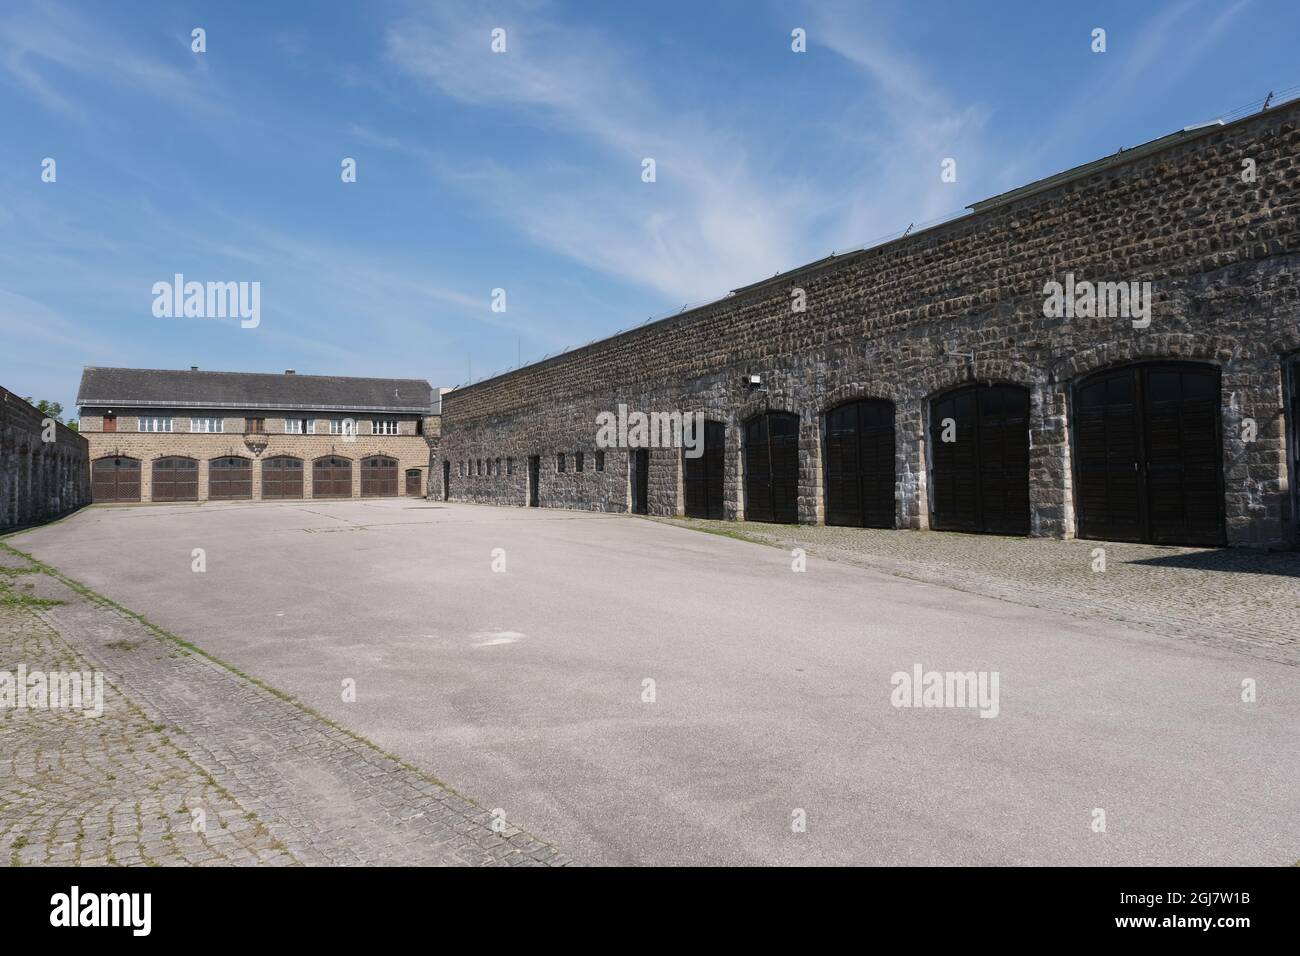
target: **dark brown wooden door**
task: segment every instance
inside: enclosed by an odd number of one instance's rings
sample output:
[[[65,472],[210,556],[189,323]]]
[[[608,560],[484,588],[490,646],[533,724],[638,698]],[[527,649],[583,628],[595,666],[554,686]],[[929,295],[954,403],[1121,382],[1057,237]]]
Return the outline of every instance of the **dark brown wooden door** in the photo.
[[[408,469],[405,474],[405,495],[412,497],[420,497],[422,494],[422,478],[420,469]]]
[[[344,498],[352,496],[352,460],[336,456],[326,456],[313,461],[313,498]]]
[[[373,456],[361,460],[361,496],[398,496],[398,463],[396,459],[384,456]]]
[[[1172,544],[1213,546],[1225,544],[1220,383],[1218,369],[1191,363],[1153,363],[1108,371],[1085,379],[1075,393],[1075,455],[1080,537]]]
[[[278,456],[264,460],[261,465],[262,475],[261,495],[263,499],[299,499],[304,497],[304,470],[303,461],[295,457],[285,456]]]
[[[214,459],[209,462],[209,500],[239,500],[252,498],[252,471],[250,459],[235,456]]]
[[[1131,368],[1092,377],[1076,388],[1074,399],[1074,448],[1078,532],[1081,537],[1134,542],[1146,540],[1145,484],[1142,473],[1141,428],[1137,371]]]
[[[837,407],[826,414],[826,524],[862,527],[891,528],[895,526],[895,456],[894,405],[885,400],[862,400]]]
[[[1165,367],[1146,368],[1144,394],[1147,495],[1152,542],[1159,543],[1199,545],[1221,545],[1225,543],[1219,374],[1217,369]]]
[[[695,457],[688,456],[683,448],[683,475],[685,512],[687,516],[722,520],[724,513],[725,427],[721,422],[706,421],[704,425],[702,453]]]
[[[105,415],[103,419],[103,432],[108,433],[117,433],[117,419],[116,415],[111,413]]]
[[[641,515],[648,515],[649,450],[644,448],[633,449],[631,458],[632,504],[633,513]]]
[[[198,460],[182,457],[164,457],[153,461],[151,501],[198,501]]]
[[[1029,484],[1029,390],[1011,385],[969,385],[931,399],[931,484],[933,503],[933,527],[942,530],[1024,535],[1030,531]]]
[[[137,502],[141,500],[141,469],[139,460],[126,457],[107,457],[95,460],[92,469],[92,501],[97,502]]]
[[[797,523],[799,462],[798,445],[799,420],[796,414],[782,412],[768,412],[751,419],[745,424],[745,520],[781,523]]]

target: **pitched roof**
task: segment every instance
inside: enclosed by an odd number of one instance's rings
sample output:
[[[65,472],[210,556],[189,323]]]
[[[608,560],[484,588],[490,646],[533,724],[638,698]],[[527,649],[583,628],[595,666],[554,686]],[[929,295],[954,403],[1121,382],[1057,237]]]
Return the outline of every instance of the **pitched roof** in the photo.
[[[85,367],[76,400],[79,406],[136,406],[184,408],[353,411],[438,414],[440,405],[439,396],[426,380],[232,372]]]

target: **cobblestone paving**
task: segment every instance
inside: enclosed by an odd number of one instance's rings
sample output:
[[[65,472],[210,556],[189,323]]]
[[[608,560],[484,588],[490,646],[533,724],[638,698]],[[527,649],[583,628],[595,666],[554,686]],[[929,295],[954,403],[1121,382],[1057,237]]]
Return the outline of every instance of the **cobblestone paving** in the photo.
[[[1283,663],[1300,663],[1300,553],[1170,547],[1107,542],[795,525],[777,525],[678,518],[657,520],[788,549],[803,548],[809,556],[849,563],[905,577],[1081,617],[1104,617],[1164,635],[1237,650]],[[1093,571],[1094,549],[1105,549],[1105,572]]]
[[[495,827],[492,813],[289,700],[34,567],[0,545],[0,670],[101,670],[105,676],[103,717],[91,718],[65,710],[0,708],[0,865],[64,864],[103,865],[361,864],[376,865],[568,865],[572,862],[552,847],[504,821]]]

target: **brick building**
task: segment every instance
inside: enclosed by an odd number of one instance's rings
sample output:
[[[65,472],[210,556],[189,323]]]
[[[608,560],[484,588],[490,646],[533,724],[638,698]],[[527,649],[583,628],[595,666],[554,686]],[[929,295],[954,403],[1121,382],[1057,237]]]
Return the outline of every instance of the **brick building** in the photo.
[[[89,443],[93,494],[95,502],[240,500],[425,495],[432,446],[436,445],[439,420],[438,397],[427,381],[298,375],[292,369],[279,374],[86,367],[79,386],[80,430]]]
[[[822,260],[740,289],[712,303],[446,394],[434,492],[451,500],[765,520],[1216,545],[1279,546],[1295,542],[1296,382],[1300,352],[1300,138],[1295,101],[1236,121],[1193,127],[973,205],[965,216],[884,244]],[[644,412],[705,414],[704,455],[686,459],[678,448],[597,448],[597,416],[623,406]]]

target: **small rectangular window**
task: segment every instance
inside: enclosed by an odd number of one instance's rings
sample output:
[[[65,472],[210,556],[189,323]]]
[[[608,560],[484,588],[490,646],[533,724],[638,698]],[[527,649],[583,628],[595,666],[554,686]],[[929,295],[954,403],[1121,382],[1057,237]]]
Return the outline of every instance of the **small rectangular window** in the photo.
[[[496,460],[496,473],[499,478],[502,474],[502,460],[499,456]]]
[[[481,477],[484,473],[484,463],[482,459],[477,459],[477,476]]]
[[[398,435],[398,423],[396,419],[376,419],[372,421],[372,434],[379,435]]]
[[[575,471],[580,473],[584,471],[584,452],[579,451],[575,453]]]
[[[191,432],[202,433],[220,433],[224,431],[224,419],[220,418],[204,417],[204,418],[191,418]]]
[[[245,432],[251,434],[260,434],[265,433],[265,418],[254,418],[250,417],[245,419]]]
[[[356,423],[353,419],[347,418],[335,418],[330,420],[330,434],[335,435],[354,436],[356,433]]]
[[[595,452],[595,470],[598,472],[603,472],[605,467],[605,453],[602,449]]]
[[[141,417],[139,420],[139,430],[143,432],[172,432],[172,419],[161,417]]]
[[[565,456],[563,452],[557,453],[556,470],[561,473],[566,472],[566,465]]]
[[[506,459],[507,475],[513,475],[513,457],[507,457]]]

